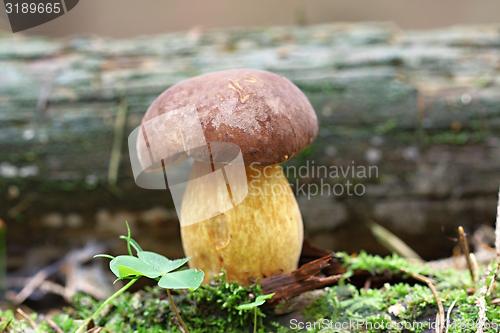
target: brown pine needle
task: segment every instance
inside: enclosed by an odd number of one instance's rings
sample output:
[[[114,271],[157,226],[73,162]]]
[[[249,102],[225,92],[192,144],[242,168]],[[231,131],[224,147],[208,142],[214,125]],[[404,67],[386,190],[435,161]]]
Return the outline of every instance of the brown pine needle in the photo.
[[[47,322],[50,326],[55,331],[58,333],[64,333],[64,332],[50,317],[49,319],[48,317]]]
[[[189,331],[186,324],[185,323],[182,318],[178,309],[176,305],[169,289],[166,289],[167,294],[170,305],[170,306],[176,317],[178,323],[180,327],[179,327],[183,333],[188,333]]]
[[[380,243],[389,250],[407,259],[412,260],[419,263],[423,263],[423,259],[412,249],[398,237],[394,234],[385,228],[376,223],[370,223],[369,226],[370,230],[375,237],[378,241]]]
[[[459,299],[455,299],[450,305],[447,311],[446,320],[446,328],[445,333],[448,333],[451,321],[451,315],[454,307],[458,300]]]
[[[438,309],[437,318],[436,333],[444,333],[445,325],[445,313],[443,304],[440,298],[436,287],[431,279],[423,275],[414,272],[410,272],[405,270],[401,270],[405,273],[409,275],[413,278],[426,284],[431,291],[435,299]]]
[[[475,271],[470,252],[466,234],[462,226],[458,226],[458,241],[461,251],[464,256],[466,260],[467,266],[470,273],[471,279],[474,284],[477,280],[477,272]]]
[[[15,311],[24,318],[35,331],[37,330],[37,325],[33,320],[25,311],[20,308],[19,308]]]

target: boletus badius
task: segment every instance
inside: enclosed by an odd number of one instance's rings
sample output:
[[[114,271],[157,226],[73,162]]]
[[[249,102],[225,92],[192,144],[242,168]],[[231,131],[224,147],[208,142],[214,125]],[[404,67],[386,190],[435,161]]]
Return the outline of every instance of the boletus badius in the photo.
[[[191,258],[190,265],[203,270],[207,278],[224,270],[229,280],[247,284],[260,278],[291,271],[297,268],[303,240],[303,225],[298,205],[280,164],[292,157],[312,142],[318,131],[317,117],[306,96],[288,79],[270,72],[248,69],[237,69],[211,73],[185,80],[167,89],[153,102],[143,119],[143,123],[169,112],[191,106],[195,110],[206,142],[224,142],[238,146],[242,153],[246,173],[248,192],[245,198],[229,210],[200,222],[181,226],[182,241],[185,253]],[[220,197],[217,189],[199,184],[188,185],[185,191],[182,214],[198,213],[208,208]]]

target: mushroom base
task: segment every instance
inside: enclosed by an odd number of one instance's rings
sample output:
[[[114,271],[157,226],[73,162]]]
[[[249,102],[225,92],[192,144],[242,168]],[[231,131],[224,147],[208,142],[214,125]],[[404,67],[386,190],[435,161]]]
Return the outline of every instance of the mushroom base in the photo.
[[[297,202],[280,165],[271,166],[247,168],[248,190],[248,195],[242,202],[232,209],[222,214],[198,223],[181,227],[182,241],[185,253],[190,259],[190,266],[198,268],[205,272],[206,281],[224,270],[228,280],[238,282],[244,285],[254,282],[261,278],[273,275],[292,271],[297,268],[303,240],[303,225]],[[216,200],[217,193],[206,192],[206,204],[210,205],[212,199]],[[196,192],[197,197],[202,196],[201,189],[190,189]],[[200,210],[202,206],[188,208]]]

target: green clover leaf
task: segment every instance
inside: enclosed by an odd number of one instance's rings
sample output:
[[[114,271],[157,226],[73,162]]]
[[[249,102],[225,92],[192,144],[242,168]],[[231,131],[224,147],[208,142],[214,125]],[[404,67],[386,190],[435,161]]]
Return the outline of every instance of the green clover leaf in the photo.
[[[75,333],[81,333],[86,332],[88,325],[91,321],[96,319],[100,312],[117,297],[127,290],[142,277],[146,277],[157,280],[159,279],[158,286],[167,289],[167,294],[173,309],[177,310],[169,289],[197,289],[203,281],[204,277],[204,272],[196,269],[188,269],[180,271],[174,271],[187,263],[190,258],[184,258],[173,260],[156,253],[142,250],[141,246],[132,238],[130,227],[126,221],[127,235],[120,236],[121,239],[126,241],[128,255],[121,255],[116,257],[106,254],[98,254],[94,258],[105,258],[110,259],[109,267],[113,274],[117,277],[117,281],[126,279],[130,280],[127,284],[117,291],[102,303],[92,315],[85,319]],[[188,330],[178,312],[176,312],[176,316],[182,327],[183,331],[187,332]],[[137,256],[134,256],[133,251],[134,249]]]
[[[170,289],[189,289],[193,290],[199,287],[203,281],[204,275],[203,271],[198,270],[194,269],[188,269],[186,270],[178,271],[166,274],[162,276],[158,283],[161,288]]]
[[[136,257],[128,255],[122,255],[116,257],[112,260],[111,260],[109,265],[110,269],[118,278],[123,279],[133,277],[137,277],[144,276],[150,278],[156,278],[160,276],[160,273],[153,267]]]
[[[245,311],[249,310],[254,309],[262,305],[267,301],[265,300],[271,299],[274,295],[274,293],[271,294],[261,295],[260,295],[256,297],[255,301],[254,301],[250,303],[243,304],[238,306],[237,309],[240,310]]]
[[[186,258],[171,260],[159,254],[153,252],[145,251],[141,251],[137,253],[140,260],[154,268],[160,275],[164,275],[182,266],[188,262],[190,258]]]

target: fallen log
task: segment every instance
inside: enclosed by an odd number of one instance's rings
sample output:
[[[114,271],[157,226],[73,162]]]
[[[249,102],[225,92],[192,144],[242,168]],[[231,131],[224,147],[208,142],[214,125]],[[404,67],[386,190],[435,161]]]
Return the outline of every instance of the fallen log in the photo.
[[[350,237],[339,236],[338,227],[351,228],[361,222],[354,212],[363,211],[399,235],[424,258],[433,258],[447,252],[436,253],[438,245],[443,246],[441,237],[443,226],[452,230],[461,224],[468,231],[494,215],[486,208],[495,203],[499,180],[500,125],[498,68],[500,32],[497,26],[477,27],[456,27],[433,31],[407,32],[387,24],[358,23],[310,26],[233,29],[222,31],[201,31],[195,37],[189,32],[120,40],[94,37],[76,37],[62,40],[6,34],[0,35],[0,195],[0,216],[33,222],[14,225],[9,232],[13,245],[23,249],[31,246],[22,237],[52,212],[76,213],[92,229],[97,218],[97,208],[104,202],[111,208],[127,206],[127,214],[139,213],[147,205],[166,205],[166,196],[140,189],[133,183],[126,146],[126,134],[137,126],[149,104],[162,90],[184,78],[230,67],[249,67],[269,70],[287,76],[303,90],[317,111],[322,133],[306,155],[294,158],[289,163],[300,165],[309,160],[325,166],[377,165],[377,179],[355,179],[368,187],[364,196],[354,198],[352,209],[335,195],[307,197],[298,193],[307,232],[318,242],[336,245],[337,249],[354,250]],[[297,189],[304,182],[318,182],[322,179],[298,179]],[[345,183],[344,179],[325,179],[334,182]],[[351,235],[369,230],[350,230]],[[108,183],[117,188],[110,192]]]

